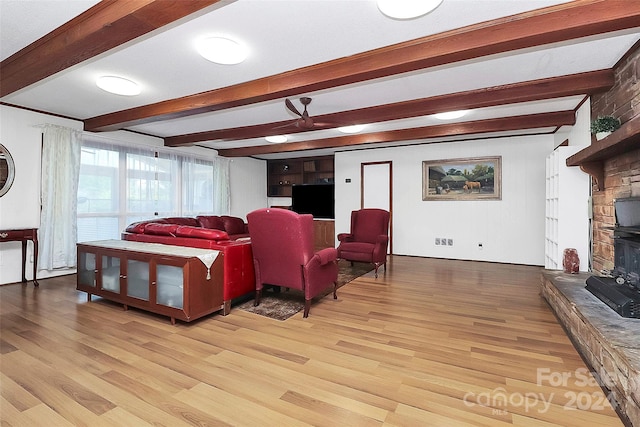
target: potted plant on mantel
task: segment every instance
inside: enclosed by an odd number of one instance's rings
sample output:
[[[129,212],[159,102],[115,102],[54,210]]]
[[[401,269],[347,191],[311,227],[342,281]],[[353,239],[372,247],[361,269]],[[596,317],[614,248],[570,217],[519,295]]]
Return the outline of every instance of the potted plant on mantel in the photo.
[[[592,121],[591,126],[591,133],[595,135],[597,140],[600,140],[605,137],[609,135],[616,130],[621,126],[620,120],[612,116],[602,116]]]

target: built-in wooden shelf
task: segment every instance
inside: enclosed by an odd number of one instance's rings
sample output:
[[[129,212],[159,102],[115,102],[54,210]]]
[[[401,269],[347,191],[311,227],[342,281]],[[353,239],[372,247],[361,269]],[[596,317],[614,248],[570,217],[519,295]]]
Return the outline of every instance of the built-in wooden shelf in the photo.
[[[625,123],[616,131],[610,135],[598,141],[594,140],[590,146],[567,158],[566,163],[567,166],[579,166],[582,170],[590,175],[595,179],[598,192],[604,188],[604,162],[605,160],[632,150],[640,148],[640,116],[632,119]]]
[[[329,183],[334,181],[334,156],[324,156],[320,157],[313,157],[289,159],[267,160],[267,197],[292,197],[292,186],[298,184],[310,184]]]

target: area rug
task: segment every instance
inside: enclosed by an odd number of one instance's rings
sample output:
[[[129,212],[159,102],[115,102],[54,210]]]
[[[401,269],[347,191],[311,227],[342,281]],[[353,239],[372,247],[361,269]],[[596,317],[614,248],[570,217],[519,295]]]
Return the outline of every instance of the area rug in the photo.
[[[304,308],[304,295],[301,291],[292,289],[288,290],[282,289],[278,293],[271,289],[264,289],[262,298],[259,306],[255,307],[253,298],[238,305],[235,308],[274,319],[283,321],[296,314]],[[340,260],[338,263],[339,269],[337,287],[339,288],[356,278],[374,269],[374,264],[355,262],[352,267],[349,261]],[[325,292],[312,300],[312,304],[323,297],[332,293],[333,288],[329,286]]]

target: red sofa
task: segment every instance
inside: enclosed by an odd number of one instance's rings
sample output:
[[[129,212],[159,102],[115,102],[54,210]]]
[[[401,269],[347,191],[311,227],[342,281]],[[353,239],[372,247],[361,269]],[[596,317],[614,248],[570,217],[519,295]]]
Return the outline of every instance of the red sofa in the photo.
[[[226,216],[199,216],[195,218],[187,217],[179,217],[161,218],[133,223],[126,228],[122,235],[123,240],[173,245],[218,250],[223,255],[223,293],[224,303],[223,316],[228,314],[233,299],[255,291],[255,278],[252,254],[247,225],[241,218]]]

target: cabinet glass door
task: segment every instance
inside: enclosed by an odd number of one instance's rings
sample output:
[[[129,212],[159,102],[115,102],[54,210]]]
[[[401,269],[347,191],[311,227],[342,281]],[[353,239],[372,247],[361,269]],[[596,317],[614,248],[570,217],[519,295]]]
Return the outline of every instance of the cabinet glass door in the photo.
[[[158,264],[156,268],[157,278],[156,300],[157,304],[183,309],[183,267],[181,266],[162,265]]]
[[[96,256],[94,253],[80,252],[79,256],[78,269],[78,283],[85,286],[96,287]]]
[[[101,271],[102,289],[113,292],[118,293],[120,292],[120,257],[102,255],[102,260]]]
[[[128,259],[127,262],[127,296],[137,298],[145,301],[149,301],[149,262]]]

